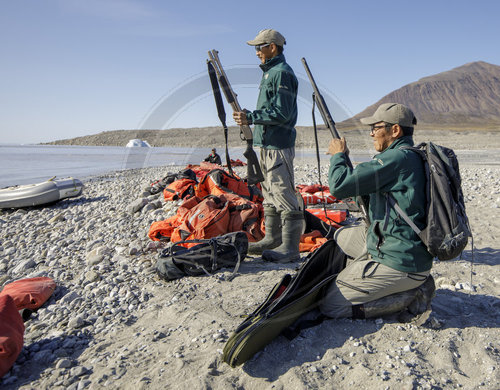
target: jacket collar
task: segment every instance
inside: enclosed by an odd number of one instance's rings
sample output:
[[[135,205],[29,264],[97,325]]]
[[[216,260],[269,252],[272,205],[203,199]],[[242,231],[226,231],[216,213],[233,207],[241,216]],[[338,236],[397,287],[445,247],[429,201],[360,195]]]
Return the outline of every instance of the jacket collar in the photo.
[[[412,136],[403,136],[394,141],[392,144],[383,151],[377,154],[376,156],[380,155],[389,150],[393,149],[397,149],[402,146],[414,146],[414,142]]]
[[[386,150],[391,149],[396,149],[400,147],[401,146],[414,146],[414,142],[412,136],[404,136],[399,138],[390,145]]]
[[[261,64],[259,65],[263,72],[266,72],[273,67],[280,63],[281,63],[285,62],[285,58],[283,54],[280,54],[268,60],[263,64]]]

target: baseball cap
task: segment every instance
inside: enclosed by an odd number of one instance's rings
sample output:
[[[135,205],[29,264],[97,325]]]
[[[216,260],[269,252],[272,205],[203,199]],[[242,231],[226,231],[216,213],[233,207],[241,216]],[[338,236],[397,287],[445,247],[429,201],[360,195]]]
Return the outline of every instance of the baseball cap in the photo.
[[[260,31],[254,39],[246,42],[248,45],[255,46],[264,44],[269,43],[274,43],[278,46],[284,46],[286,43],[284,36],[277,31],[273,29],[265,29]]]
[[[385,103],[380,105],[372,116],[363,118],[360,119],[361,123],[368,125],[371,125],[380,122],[384,122],[392,124],[398,124],[403,127],[412,127],[417,124],[417,120],[413,112],[409,108],[402,104],[394,103]]]

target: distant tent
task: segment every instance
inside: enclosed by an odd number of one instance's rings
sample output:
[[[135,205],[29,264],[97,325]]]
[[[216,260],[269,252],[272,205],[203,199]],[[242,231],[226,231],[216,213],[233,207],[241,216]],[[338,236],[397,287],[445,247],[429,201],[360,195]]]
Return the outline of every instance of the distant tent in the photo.
[[[127,143],[126,147],[151,147],[149,143],[140,139],[132,139]]]

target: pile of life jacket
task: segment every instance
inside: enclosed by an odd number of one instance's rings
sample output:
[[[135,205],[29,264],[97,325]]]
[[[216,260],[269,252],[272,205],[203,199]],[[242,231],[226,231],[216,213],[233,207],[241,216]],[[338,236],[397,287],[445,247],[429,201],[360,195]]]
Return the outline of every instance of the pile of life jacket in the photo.
[[[328,186],[322,186],[318,184],[311,185],[297,185],[296,188],[301,195],[306,205],[312,205],[324,203],[329,204],[338,202],[338,200],[331,194]]]
[[[182,178],[172,182],[163,191],[165,200],[185,199],[178,209],[177,214],[165,220],[154,222],[151,226],[148,233],[149,238],[153,240],[169,240],[173,242],[196,239],[207,239],[231,232],[244,231],[251,242],[259,241],[264,237],[263,220],[262,194],[259,185],[249,186],[246,181],[221,169],[216,169],[208,171],[202,167],[188,167],[194,171],[199,181],[188,178]]]
[[[175,180],[168,180],[169,184],[165,186],[163,193],[165,201],[183,200],[175,215],[165,220],[154,222],[149,229],[148,236],[151,240],[177,242],[186,240],[207,239],[238,231],[245,232],[250,242],[260,241],[265,235],[264,219],[262,203],[263,199],[260,184],[250,185],[236,175],[232,175],[220,168],[210,169],[213,164],[203,162],[200,166],[189,165],[175,176]],[[301,185],[297,186],[306,204],[310,205],[339,202],[336,198],[331,195],[328,187],[317,185]],[[347,216],[347,210],[335,210],[308,208],[308,212],[334,228],[339,228]],[[303,235],[301,239],[300,251],[314,251],[325,239],[318,230]]]

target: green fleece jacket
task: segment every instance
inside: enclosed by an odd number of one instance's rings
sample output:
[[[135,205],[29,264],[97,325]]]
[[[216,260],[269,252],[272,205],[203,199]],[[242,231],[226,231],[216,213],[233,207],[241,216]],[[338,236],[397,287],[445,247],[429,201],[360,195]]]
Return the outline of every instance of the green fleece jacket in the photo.
[[[390,192],[399,205],[420,229],[425,228],[425,211],[426,203],[424,166],[420,156],[415,152],[408,150],[400,150],[400,146],[413,146],[413,137],[405,136],[396,140],[385,150],[376,156],[369,162],[361,163],[354,169],[348,167],[345,153],[338,153],[331,157],[331,163],[329,173],[329,182],[331,193],[338,198],[369,195],[369,215],[371,223],[367,233],[367,249],[375,261],[404,272],[423,272],[432,268],[432,257],[418,236],[412,229],[386,201],[385,193]]]
[[[257,146],[268,149],[283,149],[290,148],[295,146],[296,133],[295,126],[297,119],[297,99],[298,81],[291,67],[286,63],[283,54],[281,54],[268,60],[260,66],[264,73],[260,85],[260,90],[256,110],[252,112],[247,112],[247,119],[249,123],[254,124],[254,146]]]

